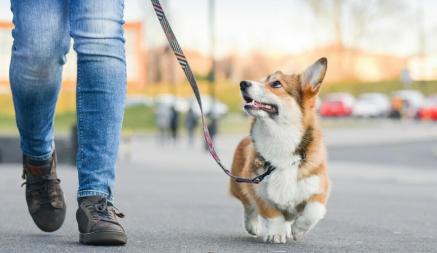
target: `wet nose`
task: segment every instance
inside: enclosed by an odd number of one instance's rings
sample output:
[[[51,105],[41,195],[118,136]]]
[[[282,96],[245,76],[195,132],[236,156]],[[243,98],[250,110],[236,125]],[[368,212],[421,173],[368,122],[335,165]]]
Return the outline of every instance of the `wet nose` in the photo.
[[[240,84],[240,89],[243,91],[250,87],[251,85],[252,84],[248,81],[241,81]]]

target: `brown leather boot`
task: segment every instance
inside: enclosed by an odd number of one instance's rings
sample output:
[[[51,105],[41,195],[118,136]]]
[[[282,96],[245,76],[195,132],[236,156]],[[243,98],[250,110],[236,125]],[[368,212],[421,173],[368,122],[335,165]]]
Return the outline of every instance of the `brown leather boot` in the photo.
[[[55,231],[61,227],[65,219],[66,207],[62,190],[60,186],[60,180],[57,178],[56,167],[57,160],[55,151],[49,160],[41,161],[33,161],[25,155],[23,155],[23,173],[22,177],[25,181],[22,185],[26,185],[26,199],[29,211],[35,223],[42,231],[49,232]]]
[[[81,244],[96,245],[122,245],[127,243],[127,237],[124,229],[117,218],[122,218],[125,216],[115,208],[112,203],[108,202],[106,198],[98,196],[91,196],[89,197],[83,197],[78,199],[79,207],[76,213],[76,217],[80,234],[79,240]]]

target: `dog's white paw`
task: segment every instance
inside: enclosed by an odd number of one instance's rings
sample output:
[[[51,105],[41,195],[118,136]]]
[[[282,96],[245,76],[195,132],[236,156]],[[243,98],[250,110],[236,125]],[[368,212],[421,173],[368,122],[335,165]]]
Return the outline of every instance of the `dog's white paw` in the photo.
[[[274,234],[272,235],[266,235],[264,238],[264,242],[271,243],[286,243],[286,234]]]
[[[254,236],[260,235],[261,231],[261,225],[258,219],[258,218],[247,219],[247,217],[244,222],[245,224],[245,228],[248,233]]]
[[[264,219],[265,223],[265,226],[264,241],[268,243],[286,243],[287,231],[287,224],[282,216],[281,217],[271,218]]]
[[[286,222],[286,236],[287,238],[291,238],[292,239],[293,237],[292,232],[292,228],[293,222]]]
[[[326,212],[326,207],[322,204],[318,202],[311,202],[306,205],[302,215],[297,218],[291,227],[292,233],[294,240],[302,240],[305,234],[313,228],[324,216]]]
[[[292,237],[294,240],[301,240],[303,239],[305,234],[308,230],[309,229],[298,227],[300,226],[294,225],[291,227],[291,231]]]

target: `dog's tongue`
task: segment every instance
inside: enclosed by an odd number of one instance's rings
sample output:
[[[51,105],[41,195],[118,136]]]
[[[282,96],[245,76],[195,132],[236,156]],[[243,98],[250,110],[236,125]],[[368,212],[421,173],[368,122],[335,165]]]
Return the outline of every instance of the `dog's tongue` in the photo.
[[[258,102],[254,100],[253,103],[252,103],[255,108],[259,109],[263,107],[263,104]]]
[[[255,107],[259,109],[263,109],[270,110],[272,109],[272,106],[267,104],[265,104],[255,101]]]
[[[251,102],[246,103],[246,105],[248,105],[252,107],[257,108],[260,106],[260,103],[255,101],[256,100],[252,100]]]
[[[246,104],[249,105],[256,109],[263,109],[270,110],[273,108],[269,105],[258,102],[254,100],[253,100],[249,103]]]

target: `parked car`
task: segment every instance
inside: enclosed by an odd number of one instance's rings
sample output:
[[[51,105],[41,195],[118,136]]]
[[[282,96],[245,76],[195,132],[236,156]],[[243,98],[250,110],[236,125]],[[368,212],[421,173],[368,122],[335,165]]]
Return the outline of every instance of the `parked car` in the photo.
[[[417,114],[417,118],[421,120],[428,120],[437,121],[437,94],[431,96],[426,99],[423,106],[419,109]]]
[[[390,111],[390,103],[389,98],[385,95],[381,93],[364,93],[358,97],[356,102],[353,107],[352,111],[352,115],[358,117],[383,117],[388,115]]]
[[[333,93],[326,95],[320,107],[320,115],[324,117],[341,117],[350,116],[352,112],[352,108],[355,100],[351,94],[347,93]]]
[[[423,106],[424,101],[424,97],[421,92],[420,92],[416,90],[400,90],[395,92],[394,91],[392,98],[392,104],[398,104],[393,102],[397,101],[401,101],[400,109],[402,114],[403,115],[408,117],[413,118],[417,115],[418,110]]]

